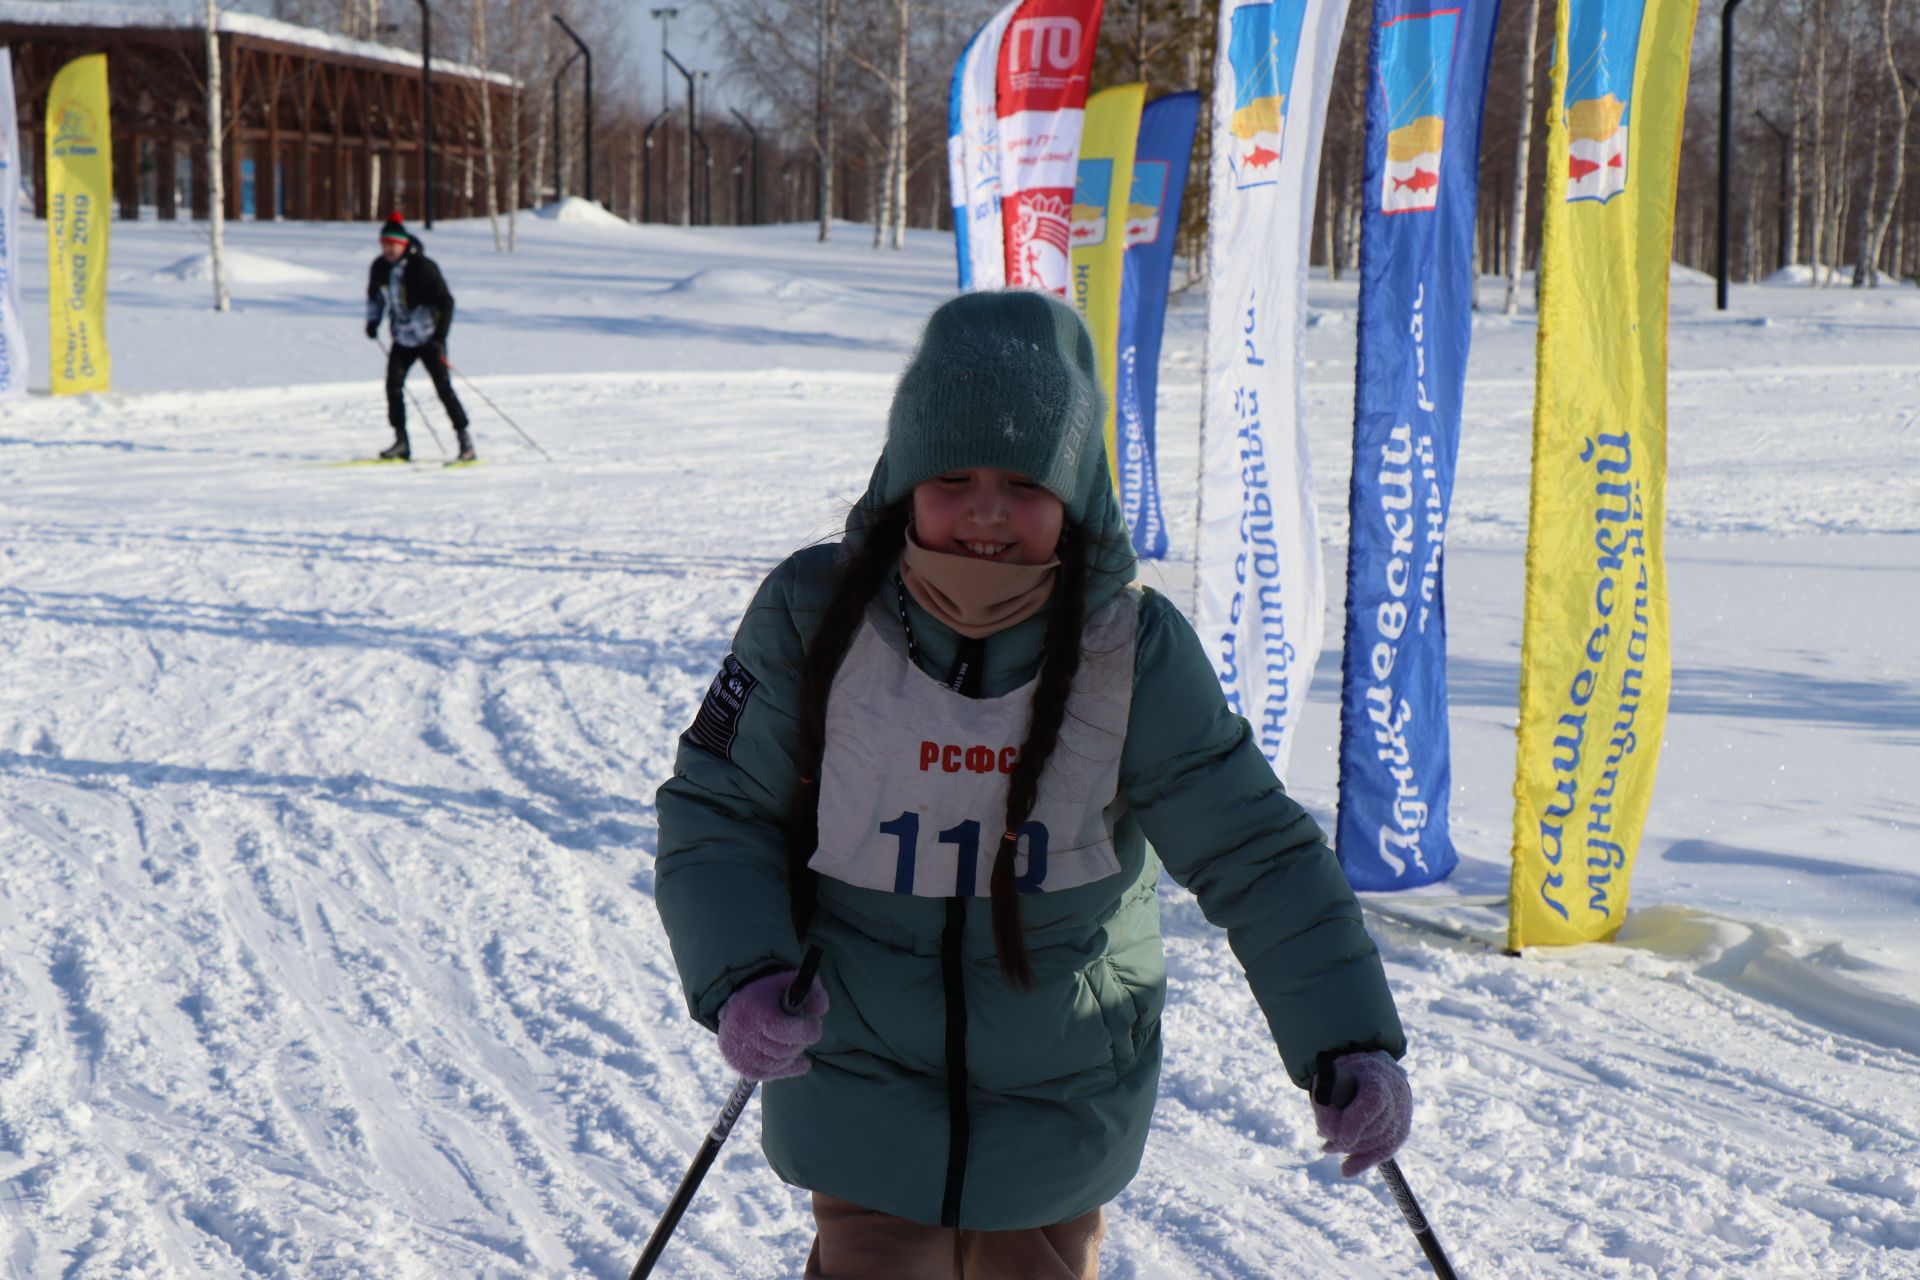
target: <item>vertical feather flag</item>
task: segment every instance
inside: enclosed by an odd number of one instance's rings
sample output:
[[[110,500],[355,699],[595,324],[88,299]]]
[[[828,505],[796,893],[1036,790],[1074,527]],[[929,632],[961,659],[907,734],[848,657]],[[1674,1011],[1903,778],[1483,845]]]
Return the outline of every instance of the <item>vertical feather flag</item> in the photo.
[[[1471,326],[1473,250],[1482,109],[1499,0],[1374,0],[1368,96],[1355,416],[1341,702],[1340,776],[1336,850],[1351,884],[1364,890],[1412,887],[1444,878],[1457,863],[1448,828],[1451,769],[1447,709],[1443,550],[1458,445]]]
[[[1105,398],[1102,434],[1111,476],[1118,475],[1114,436],[1118,342],[1125,247],[1124,223],[1132,185],[1135,146],[1145,91],[1143,83],[1107,88],[1091,96],[1087,103],[1070,220],[1070,300],[1090,328],[1096,359],[1096,373]]]
[[[1136,552],[1142,559],[1163,559],[1169,547],[1157,476],[1156,405],[1159,363],[1175,244],[1199,106],[1199,94],[1189,91],[1156,98],[1142,110],[1124,232],[1125,246],[1118,335],[1115,472],[1122,508]]]
[[[1668,272],[1695,0],[1559,0],[1550,115],[1520,699],[1509,935],[1511,947],[1610,939],[1624,922],[1630,876],[1650,803],[1668,704],[1670,659],[1664,551]]]
[[[958,285],[962,290],[996,288],[1004,284],[1004,254],[1001,205],[1000,160],[995,87],[1002,39],[1019,1],[1011,0],[980,28],[966,46],[956,64],[949,100],[949,175],[958,262]]]
[[[112,213],[111,152],[106,55],[94,54],[68,62],[54,77],[47,101],[46,147],[47,151],[50,361],[54,395],[108,390],[111,364],[104,331],[109,230]]]
[[[996,86],[1006,284],[1048,290],[1064,297],[1068,291],[1070,216],[1090,70],[1104,0],[1020,0],[1001,43]]]
[[[1324,579],[1305,430],[1302,341],[1308,248],[1328,94],[1348,0],[1221,0],[1215,80],[1210,187],[1209,305],[1201,439],[1196,625],[1231,708],[1250,722],[1255,739],[1277,772],[1283,772],[1321,643]]]
[[[25,339],[19,290],[18,229],[19,217],[19,171],[17,149],[19,136],[11,64],[11,49],[0,45],[0,400],[18,398],[26,395],[30,357]]]

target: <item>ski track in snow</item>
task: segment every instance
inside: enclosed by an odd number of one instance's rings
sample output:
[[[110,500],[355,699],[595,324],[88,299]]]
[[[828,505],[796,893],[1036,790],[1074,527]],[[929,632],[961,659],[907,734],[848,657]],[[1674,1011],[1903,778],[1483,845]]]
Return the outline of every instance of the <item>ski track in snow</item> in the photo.
[[[769,368],[488,379],[480,385],[561,460],[545,465],[471,398],[486,466],[342,469],[328,464],[378,446],[377,389],[370,383],[101,397],[0,407],[0,939],[0,1275],[27,1277],[623,1277],[731,1086],[710,1037],[687,1019],[652,902],[653,789],[764,572],[800,542],[833,536],[877,449],[892,377],[871,367]],[[1854,1036],[1736,980],[1766,940],[1754,933],[1711,964],[1661,944],[1674,920],[1650,912],[1643,940],[1508,959],[1495,948],[1373,917],[1407,1027],[1418,1115],[1402,1167],[1464,1275],[1521,1277],[1920,1276],[1920,1059],[1864,1023]],[[1171,987],[1163,1092],[1145,1168],[1111,1211],[1107,1277],[1422,1276],[1426,1268],[1380,1181],[1339,1179],[1219,933],[1170,885],[1163,892]],[[1673,379],[1675,560],[1815,533],[1920,532],[1920,472],[1897,411],[1920,398],[1920,365],[1851,366],[1841,329],[1796,372],[1749,363]],[[1530,380],[1498,363],[1531,338],[1515,329],[1473,386],[1452,537],[1463,547],[1452,589],[1474,599],[1507,589],[1524,522]],[[751,1107],[675,1237],[672,1275],[751,1278],[797,1274],[812,1228],[804,1197],[765,1170]],[[1512,718],[1460,699],[1461,841],[1478,849],[1458,891],[1483,891],[1504,845]],[[1910,647],[1850,662],[1861,708],[1830,712],[1856,773],[1920,745]],[[1330,544],[1345,536],[1344,401],[1337,363],[1310,375],[1321,510]],[[1889,795],[1885,817],[1801,812],[1802,828],[1831,822],[1886,886],[1915,806]],[[1338,661],[1338,600],[1299,791],[1324,819]],[[1702,841],[1724,804],[1662,793],[1691,852],[1645,874],[1707,874],[1742,851]],[[1197,314],[1184,308],[1171,331],[1162,423],[1195,417]],[[1515,598],[1455,631],[1464,669],[1512,659]],[[1162,428],[1175,554],[1191,546],[1193,439]],[[1702,625],[1719,665],[1778,660]],[[1468,899],[1412,897],[1410,911],[1457,902],[1472,934],[1495,936]],[[913,277],[904,314],[925,311],[940,290]],[[1798,706],[1784,693],[1757,733],[1794,723]],[[756,281],[728,274],[704,285],[730,297]],[[1178,565],[1154,572],[1181,599]]]

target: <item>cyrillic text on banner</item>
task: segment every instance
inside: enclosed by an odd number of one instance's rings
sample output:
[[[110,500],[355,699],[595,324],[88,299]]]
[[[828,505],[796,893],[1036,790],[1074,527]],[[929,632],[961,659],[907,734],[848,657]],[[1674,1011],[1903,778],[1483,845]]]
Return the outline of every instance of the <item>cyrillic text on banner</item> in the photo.
[[[1092,95],[1087,102],[1070,222],[1070,301],[1088,325],[1095,351],[1096,373],[1106,402],[1102,430],[1111,475],[1118,475],[1114,433],[1120,304],[1125,250],[1124,227],[1132,182],[1134,149],[1145,92],[1143,83],[1110,87]]]
[[[1065,298],[1069,281],[1069,225],[1089,76],[1104,0],[1021,0],[1002,39],[997,76],[1001,191],[1006,285],[1048,290]]]
[[[1137,554],[1143,559],[1162,559],[1168,552],[1168,539],[1157,474],[1156,407],[1159,363],[1174,252],[1199,105],[1199,94],[1190,91],[1163,96],[1147,104],[1141,115],[1125,229],[1125,250],[1119,321],[1116,408],[1116,475],[1122,509]]]
[[[1283,774],[1321,641],[1324,580],[1304,420],[1302,332],[1308,248],[1327,98],[1347,7],[1346,0],[1221,0],[1210,172],[1209,306],[1201,442],[1196,623],[1231,707],[1247,719],[1265,756]]]
[[[1011,0],[974,34],[956,64],[949,100],[949,174],[958,261],[958,284],[961,290],[999,288],[1005,283],[996,84],[1001,42],[1020,0]]]
[[[1498,0],[1373,0],[1362,222],[1357,371],[1342,678],[1340,767],[1336,851],[1351,884],[1364,890],[1412,887],[1445,878],[1457,863],[1448,823],[1451,780],[1442,559],[1457,456],[1471,326],[1473,253],[1481,120]]]
[[[1694,0],[1559,0],[1548,141],[1532,472],[1525,593],[1509,942],[1514,947],[1610,939],[1625,921],[1629,882],[1648,813],[1668,707],[1670,656],[1664,546],[1668,289],[1676,182],[1695,12]]]

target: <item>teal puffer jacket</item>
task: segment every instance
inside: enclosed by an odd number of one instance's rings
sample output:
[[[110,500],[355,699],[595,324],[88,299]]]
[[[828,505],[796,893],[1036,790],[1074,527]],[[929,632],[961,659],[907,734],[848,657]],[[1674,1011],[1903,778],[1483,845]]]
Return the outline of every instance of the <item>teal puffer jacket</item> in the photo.
[[[1000,975],[986,899],[925,898],[866,890],[821,877],[808,940],[821,946],[831,1008],[808,1075],[770,1083],[764,1092],[764,1149],[774,1169],[788,1182],[921,1223],[998,1230],[1058,1224],[1111,1200],[1138,1171],[1156,1095],[1165,982],[1156,890],[1162,865],[1230,938],[1293,1082],[1305,1086],[1318,1053],[1380,1048],[1400,1056],[1405,1042],[1379,959],[1342,873],[1312,819],[1284,792],[1241,719],[1227,711],[1212,667],[1188,622],[1151,590],[1140,600],[1131,711],[1120,767],[1119,874],[1073,889],[1021,898],[1036,987],[1020,991]],[[712,1029],[727,998],[750,977],[799,964],[804,949],[790,922],[784,823],[799,786],[795,757],[801,660],[835,582],[838,547],[816,547],[792,556],[764,582],[735,639],[734,656],[753,680],[723,756],[683,736],[673,778],[660,788],[656,896],[693,1016]],[[984,694],[995,697],[1031,679],[1039,660],[1045,612],[988,640]],[[925,670],[946,672],[959,639],[913,604],[908,609]],[[1086,606],[1095,611],[1132,576],[1131,555],[1096,567]]]

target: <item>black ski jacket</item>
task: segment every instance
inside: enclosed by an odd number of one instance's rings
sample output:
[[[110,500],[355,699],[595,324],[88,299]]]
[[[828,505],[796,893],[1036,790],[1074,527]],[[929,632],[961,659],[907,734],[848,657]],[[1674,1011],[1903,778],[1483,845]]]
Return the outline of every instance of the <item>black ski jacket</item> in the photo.
[[[430,342],[444,345],[454,314],[454,299],[437,264],[425,255],[420,240],[410,234],[406,252],[397,263],[391,263],[382,255],[373,259],[367,289],[367,320],[370,325],[389,313],[394,342],[408,346],[423,346]]]

